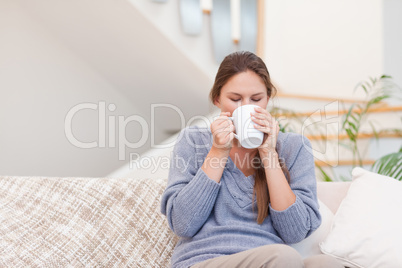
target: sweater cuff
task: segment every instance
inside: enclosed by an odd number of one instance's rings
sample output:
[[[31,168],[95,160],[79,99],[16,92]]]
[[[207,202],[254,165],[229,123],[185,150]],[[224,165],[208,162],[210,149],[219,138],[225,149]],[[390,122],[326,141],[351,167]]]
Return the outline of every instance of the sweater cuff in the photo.
[[[282,238],[286,243],[292,243],[295,241],[300,241],[305,238],[308,228],[310,219],[307,211],[305,205],[301,199],[296,194],[296,201],[286,209],[282,211],[278,211],[272,208],[270,203],[269,206],[270,212],[272,219],[274,228],[276,229]]]

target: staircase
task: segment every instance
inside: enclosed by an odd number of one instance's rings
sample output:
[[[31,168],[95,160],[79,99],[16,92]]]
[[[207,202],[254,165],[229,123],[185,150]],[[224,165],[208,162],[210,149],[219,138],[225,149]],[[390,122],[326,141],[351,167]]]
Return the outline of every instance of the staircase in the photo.
[[[149,1],[104,0],[100,1],[87,0],[79,1],[65,1],[59,0],[51,1],[41,0],[34,2],[20,0],[21,4],[29,15],[42,23],[57,38],[84,61],[98,72],[100,76],[114,86],[135,108],[135,114],[142,117],[146,122],[151,122],[151,117],[154,116],[155,141],[160,142],[169,137],[171,129],[180,127],[180,114],[187,120],[196,115],[210,113],[210,106],[207,99],[217,65],[208,49],[209,48],[207,35],[194,38],[183,35],[177,20],[177,1],[170,1],[164,4]],[[138,149],[130,151],[142,153],[150,148],[149,140],[145,145]],[[131,140],[136,139],[142,132],[137,126],[137,132]],[[151,104],[167,104],[152,110]],[[128,159],[129,147],[124,158]],[[165,15],[173,19],[163,20]],[[166,24],[167,20],[174,25]]]

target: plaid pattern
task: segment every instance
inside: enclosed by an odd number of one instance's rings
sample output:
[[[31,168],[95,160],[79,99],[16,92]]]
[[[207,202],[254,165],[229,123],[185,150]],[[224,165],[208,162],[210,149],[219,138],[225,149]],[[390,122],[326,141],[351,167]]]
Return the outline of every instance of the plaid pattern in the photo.
[[[167,267],[177,238],[169,229],[165,217],[160,212],[160,198],[167,182],[162,180],[118,178],[58,178],[36,177],[16,177],[2,176],[0,180],[0,267]]]

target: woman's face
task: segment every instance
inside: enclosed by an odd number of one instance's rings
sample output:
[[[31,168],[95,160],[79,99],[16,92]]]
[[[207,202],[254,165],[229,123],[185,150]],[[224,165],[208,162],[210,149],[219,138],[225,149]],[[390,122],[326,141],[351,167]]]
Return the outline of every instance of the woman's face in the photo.
[[[248,71],[237,74],[229,79],[226,84],[222,87],[221,92],[219,98],[215,100],[214,104],[221,109],[222,112],[229,112],[232,114],[237,107],[249,104],[253,104],[261,107],[266,110],[269,98],[267,94],[267,90],[261,78],[255,73],[253,71],[247,70]]]

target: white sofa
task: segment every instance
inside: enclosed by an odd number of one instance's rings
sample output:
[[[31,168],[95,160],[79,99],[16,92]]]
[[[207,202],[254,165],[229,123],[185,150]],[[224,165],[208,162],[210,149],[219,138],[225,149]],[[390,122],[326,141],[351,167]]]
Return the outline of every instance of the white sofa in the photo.
[[[165,218],[160,212],[160,197],[166,185],[166,180],[157,179],[115,178],[91,178],[23,177],[1,176],[0,184],[0,267],[139,267],[167,267],[177,238],[169,229]],[[318,182],[318,196],[334,213],[351,185],[349,182]]]
[[[160,198],[166,186],[166,179],[140,178],[96,178],[22,177],[0,176],[0,267],[168,267],[170,258],[178,238],[168,228],[165,216],[160,213]],[[356,167],[352,172],[352,182],[317,182],[320,210],[323,220],[321,226],[305,240],[293,246],[303,255],[322,252],[336,257],[342,261],[345,267],[374,268],[402,267],[402,233],[399,229],[402,225],[402,182],[361,169]]]
[[[342,201],[345,197],[347,193],[351,183],[350,181],[348,182],[317,182],[317,193],[318,199],[322,201],[334,214],[336,213]]]

